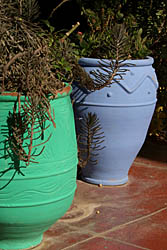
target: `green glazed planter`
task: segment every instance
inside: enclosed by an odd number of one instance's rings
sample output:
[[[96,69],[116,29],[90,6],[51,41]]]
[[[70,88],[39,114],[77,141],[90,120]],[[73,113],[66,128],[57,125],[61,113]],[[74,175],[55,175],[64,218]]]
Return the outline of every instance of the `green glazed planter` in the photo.
[[[55,112],[55,117],[56,129],[51,125],[45,132],[46,139],[52,133],[50,140],[46,143],[46,147],[41,155],[36,158],[39,163],[31,163],[28,167],[20,169],[24,175],[16,174],[12,181],[11,179],[14,173],[14,169],[6,171],[4,175],[0,174],[0,249],[24,249],[36,246],[42,241],[43,233],[61,217],[62,217],[69,208],[73,199],[76,187],[77,146],[76,140],[73,111],[69,95],[70,93],[68,85],[68,91],[61,94],[55,99],[51,101],[51,107]],[[0,172],[8,169],[14,165],[16,166],[19,162],[13,162],[11,157],[4,157],[8,143],[6,139],[8,130],[7,119],[17,97],[5,96],[0,96]],[[24,166],[24,162],[20,162],[20,166]],[[35,144],[42,143],[39,139]],[[11,183],[7,184],[11,180]],[[7,186],[2,189],[5,185]]]

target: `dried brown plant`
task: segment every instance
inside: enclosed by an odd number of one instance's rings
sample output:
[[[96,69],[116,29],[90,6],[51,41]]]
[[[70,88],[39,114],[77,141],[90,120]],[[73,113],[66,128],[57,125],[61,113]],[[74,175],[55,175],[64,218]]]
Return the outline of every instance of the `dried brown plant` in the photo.
[[[51,48],[48,46],[49,42],[49,39],[38,23],[35,22],[39,12],[38,4],[36,0],[0,0],[0,55],[0,92],[2,96],[6,92],[16,92],[17,100],[13,108],[13,113],[9,112],[8,125],[9,129],[8,130],[10,144],[10,148],[18,160],[19,161],[23,161],[27,166],[31,162],[36,162],[35,158],[44,150],[45,144],[49,139],[51,135],[47,138],[44,138],[44,133],[47,127],[45,127],[45,123],[48,119],[54,127],[56,126],[54,122],[54,115],[50,107],[49,95],[56,96],[57,92],[62,90],[65,86],[63,80],[60,76],[63,72],[63,68],[55,69],[53,61],[54,61]],[[35,149],[39,145],[35,145],[34,141],[38,138],[41,138],[43,147],[37,155]],[[20,101],[24,95],[24,102]]]

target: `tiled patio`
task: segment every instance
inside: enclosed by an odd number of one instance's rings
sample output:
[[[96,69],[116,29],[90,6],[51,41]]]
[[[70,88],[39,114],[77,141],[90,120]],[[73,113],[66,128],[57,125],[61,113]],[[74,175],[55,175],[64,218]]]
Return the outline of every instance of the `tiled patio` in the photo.
[[[124,185],[115,187],[101,187],[83,182],[79,180],[77,182],[78,186],[73,204],[71,208],[65,215],[65,216],[52,226],[45,234],[42,244],[33,250],[111,250],[137,250],[141,249],[146,250],[167,250],[167,146],[163,145],[157,145],[146,142],[139,155],[131,168],[129,175],[129,183]]]

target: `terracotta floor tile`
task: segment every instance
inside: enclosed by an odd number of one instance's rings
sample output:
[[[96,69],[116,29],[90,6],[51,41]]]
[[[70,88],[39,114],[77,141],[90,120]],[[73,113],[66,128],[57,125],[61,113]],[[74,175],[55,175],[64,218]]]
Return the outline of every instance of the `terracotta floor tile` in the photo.
[[[93,236],[93,235],[82,230],[78,230],[78,228],[74,228],[69,225],[67,224],[69,223],[65,223],[57,221],[49,230],[44,233],[44,237],[42,243],[37,247],[32,250],[59,250],[77,243],[86,239],[88,239]]]
[[[88,233],[81,231],[76,230],[72,230],[68,231],[65,233],[65,229],[62,233],[60,232],[59,231],[58,235],[53,233],[47,232],[44,234],[44,238],[42,244],[34,249],[35,250],[58,250],[63,249],[86,239],[88,239],[93,236],[92,235]],[[65,228],[65,225],[64,226]]]
[[[74,231],[75,233],[75,229],[73,229],[67,224],[64,225],[64,223],[60,223],[57,221],[53,226],[52,224],[52,228],[51,226],[48,231],[46,231],[45,235],[48,237],[57,237],[61,235],[61,236],[69,232]]]
[[[142,249],[142,248],[134,246],[126,245],[122,243],[113,241],[109,239],[106,239],[98,237],[93,239],[92,239],[88,241],[69,248],[68,250],[138,250]]]
[[[167,208],[166,210],[161,212],[142,220],[126,226],[115,231],[107,234],[104,236],[110,237],[116,239],[134,244],[139,245],[142,247],[148,248],[152,250],[166,250],[167,248]]]
[[[74,207],[80,204],[81,210],[85,205],[85,216],[79,220],[75,221],[75,212],[71,215],[74,220],[73,221],[67,220],[63,220],[76,228],[82,228],[86,230],[98,233],[109,229],[148,214],[153,212],[163,207],[167,206],[167,171],[162,169],[152,169],[145,166],[139,166],[134,164],[130,172],[129,183],[125,185],[117,187],[103,187],[101,188],[95,185],[88,184],[78,180],[78,186],[76,194],[74,201]],[[76,214],[76,219],[80,216],[78,211]],[[70,217],[70,213],[64,216]],[[90,210],[90,213],[87,212]],[[71,211],[72,214],[72,208]]]

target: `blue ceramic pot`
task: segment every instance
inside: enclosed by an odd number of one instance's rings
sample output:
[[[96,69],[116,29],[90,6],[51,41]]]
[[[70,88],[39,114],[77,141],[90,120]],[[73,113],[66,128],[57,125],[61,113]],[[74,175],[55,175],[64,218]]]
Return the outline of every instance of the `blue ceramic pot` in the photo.
[[[147,133],[154,111],[157,99],[156,97],[157,93],[158,83],[154,68],[152,66],[153,62],[153,58],[149,57],[143,60],[129,60],[125,62],[132,64],[124,77],[125,78],[118,83],[114,83],[110,86],[97,91],[91,92],[81,89],[76,83],[73,93],[73,97],[75,100],[75,111],[76,123],[79,130],[79,123],[78,121],[82,119],[83,115],[89,112],[96,113],[99,119],[104,132],[105,140],[102,146],[106,147],[98,153],[100,154],[95,158],[99,161],[97,165],[93,165],[92,163],[88,163],[86,167],[82,169],[82,179],[90,183],[106,185],[116,185],[125,184],[128,180],[128,173],[131,166],[142,146],[145,140]],[[99,69],[99,60],[95,59],[81,58],[79,62],[82,67],[89,73],[93,70]]]

